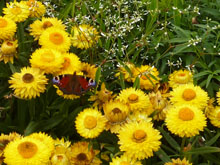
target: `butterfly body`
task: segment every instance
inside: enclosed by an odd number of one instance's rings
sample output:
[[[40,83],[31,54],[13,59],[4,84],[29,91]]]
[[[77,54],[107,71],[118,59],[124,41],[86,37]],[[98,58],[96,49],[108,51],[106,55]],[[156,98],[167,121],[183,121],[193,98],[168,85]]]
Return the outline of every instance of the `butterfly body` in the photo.
[[[68,74],[60,75],[55,77],[54,76],[52,81],[54,85],[56,85],[63,93],[68,95],[72,94],[80,96],[81,95],[85,93],[90,89],[95,87],[97,85],[95,81],[94,80],[87,77],[82,76],[80,75],[76,75],[76,73],[73,74]]]

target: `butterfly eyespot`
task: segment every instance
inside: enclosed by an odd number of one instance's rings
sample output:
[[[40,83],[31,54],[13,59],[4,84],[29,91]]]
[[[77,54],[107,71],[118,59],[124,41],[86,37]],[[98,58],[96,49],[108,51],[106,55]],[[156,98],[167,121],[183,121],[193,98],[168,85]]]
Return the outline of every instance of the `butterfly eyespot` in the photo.
[[[52,80],[54,84],[55,82],[55,84],[59,83],[60,79],[60,77],[58,76],[52,78],[54,79]]]

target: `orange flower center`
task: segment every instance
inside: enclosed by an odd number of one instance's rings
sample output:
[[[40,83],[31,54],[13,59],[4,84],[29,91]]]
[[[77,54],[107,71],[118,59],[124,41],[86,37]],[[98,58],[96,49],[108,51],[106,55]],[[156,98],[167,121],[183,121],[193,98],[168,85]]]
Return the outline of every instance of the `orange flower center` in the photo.
[[[133,137],[136,143],[137,141],[139,143],[144,141],[147,135],[146,135],[145,131],[141,130],[137,130],[133,133]]]
[[[128,98],[129,102],[134,103],[138,101],[138,96],[135,94],[131,94],[131,96],[130,94]]]
[[[57,159],[61,161],[62,160],[64,159],[63,155],[57,155]]]
[[[16,6],[12,8],[11,9],[11,13],[15,15],[20,15],[18,14],[22,13],[22,11],[20,7]]]
[[[9,46],[13,46],[13,44],[14,43],[10,42],[5,43]]]
[[[217,119],[220,120],[220,112],[218,112],[217,115]]]
[[[63,69],[65,70],[66,69],[70,66],[70,59],[66,57],[64,57]]]
[[[92,129],[96,127],[97,123],[97,121],[95,117],[91,116],[86,116],[84,122],[84,126],[88,129]]]
[[[46,21],[44,22],[42,27],[45,29],[49,28],[50,27],[54,25],[49,21]]]
[[[125,161],[123,161],[119,163],[121,164],[119,165],[130,165],[130,163]]]
[[[192,89],[185,89],[183,92],[182,96],[184,100],[189,101],[190,101],[196,97],[196,92]]]
[[[121,110],[119,108],[115,108],[111,111],[115,114],[117,114],[121,113]]]
[[[81,153],[77,155],[77,159],[80,161],[84,161],[88,159],[86,154],[85,153]]]
[[[37,145],[31,142],[22,142],[24,143],[19,144],[17,148],[18,151],[21,156],[26,159],[31,158],[37,153],[38,149]]]
[[[23,82],[28,83],[30,83],[34,81],[34,76],[32,75],[33,74],[28,73],[24,74],[22,78]]]
[[[64,39],[64,37],[62,36],[63,35],[57,32],[53,32],[55,33],[51,33],[49,37],[50,41],[56,45],[59,45],[63,43]]]
[[[34,0],[29,0],[27,3],[28,6],[30,7],[34,5],[36,1]]]
[[[55,60],[55,56],[52,51],[48,50],[49,51],[45,51],[42,55],[41,53],[41,60],[45,62],[49,62],[47,63],[54,61]]]
[[[8,24],[8,23],[5,19],[1,18],[0,19],[0,28],[3,28],[7,26]]]
[[[141,79],[145,80],[149,80],[147,79],[150,78],[145,75],[143,75],[142,74]]]
[[[193,119],[194,117],[194,113],[191,109],[186,107],[187,108],[183,108],[179,110],[179,119],[183,120],[184,121],[189,121]]]

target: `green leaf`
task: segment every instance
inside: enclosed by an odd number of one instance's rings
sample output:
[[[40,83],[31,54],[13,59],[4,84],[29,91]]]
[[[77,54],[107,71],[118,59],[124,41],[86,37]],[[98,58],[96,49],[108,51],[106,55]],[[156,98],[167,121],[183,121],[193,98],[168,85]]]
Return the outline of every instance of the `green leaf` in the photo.
[[[207,146],[211,146],[212,145],[217,141],[220,136],[220,132],[219,131],[216,135],[207,142],[205,143]]]
[[[190,155],[195,154],[199,154],[203,155],[201,154],[211,153],[215,153],[220,152],[220,148],[219,147],[215,147],[205,146],[204,147],[196,148],[194,148],[186,152],[183,153],[188,155],[189,153]]]
[[[206,89],[208,87],[213,76],[213,74],[210,74],[207,79],[206,84]]]
[[[134,82],[133,87],[137,89],[141,88],[140,87],[140,78],[137,76]]]
[[[170,39],[169,42],[170,43],[184,43],[189,41],[189,39],[187,38],[172,38],[174,39]]]
[[[194,75],[193,77],[196,78],[206,75],[211,73],[213,72],[209,71],[205,70],[205,71],[200,72]]]
[[[58,15],[58,19],[65,20],[68,16],[68,15],[70,12],[73,6],[72,2],[68,2],[70,3],[67,3],[65,8],[61,11],[60,12],[59,17]]]
[[[181,148],[180,147],[180,146],[175,140],[172,136],[169,136],[171,135],[162,128],[163,127],[158,127],[158,128],[163,135],[163,136],[167,141],[175,150],[179,152]]]
[[[162,163],[170,162],[171,161],[168,155],[160,148],[157,152],[154,153],[164,162]]]
[[[124,76],[120,71],[120,84],[122,89],[125,89]]]

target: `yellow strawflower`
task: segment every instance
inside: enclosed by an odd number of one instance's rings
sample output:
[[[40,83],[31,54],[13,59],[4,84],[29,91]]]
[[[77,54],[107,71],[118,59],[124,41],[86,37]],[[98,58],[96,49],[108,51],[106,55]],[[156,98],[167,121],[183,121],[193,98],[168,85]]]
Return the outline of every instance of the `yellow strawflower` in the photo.
[[[11,63],[15,62],[14,61],[14,57],[17,57],[17,50],[16,50],[18,46],[18,41],[16,40],[5,40],[2,44],[0,48],[0,61],[2,61],[3,59],[4,63],[12,62]]]
[[[4,157],[5,155],[4,163],[6,163],[8,165],[20,165],[24,164],[25,165],[29,164],[34,165],[46,165],[49,163],[49,159],[51,155],[51,152],[50,152],[45,144],[39,140],[32,138],[28,137],[24,137],[24,138],[14,140],[7,145],[4,151]]]
[[[181,104],[183,105],[174,106],[169,109],[166,115],[165,123],[166,123],[168,130],[174,134],[179,136],[182,137],[192,137],[199,134],[199,131],[203,131],[203,130],[206,125],[206,118],[202,111],[195,106],[187,104]]]
[[[92,65],[88,63],[82,62],[81,65],[81,69],[80,70],[83,74],[85,76],[90,78],[95,79],[96,71],[97,71],[97,67],[94,66],[96,65]]]
[[[98,34],[97,30],[92,26],[83,24],[83,25],[76,26],[72,27],[71,34],[71,41],[73,46],[82,49],[86,49],[92,47],[98,40],[100,36]]]
[[[163,165],[192,165],[192,163],[189,163],[189,162],[185,157],[182,161],[179,157],[178,159],[172,159],[172,162],[168,162]]]
[[[137,159],[132,159],[125,154],[121,155],[120,157],[116,157],[112,159],[112,162],[110,162],[110,165],[142,165],[141,161],[135,160]]]
[[[124,80],[128,82],[131,82],[132,80],[132,78],[136,68],[135,69],[135,65],[132,63],[127,62],[123,65],[125,66],[119,64],[118,72],[114,75],[117,77],[120,77],[120,73],[122,73],[124,77]],[[125,69],[126,66],[129,70],[130,68],[131,73],[127,72],[129,71]]]
[[[208,118],[209,116],[210,121],[212,124],[213,125],[216,127],[220,128],[220,106],[217,106],[210,112]]]
[[[5,40],[12,39],[16,31],[17,26],[15,22],[9,18],[0,16],[0,39]]]
[[[30,13],[29,8],[26,4],[22,2],[18,2],[14,1],[15,2],[10,2],[6,4],[6,8],[3,8],[3,12],[5,15],[5,17],[9,18],[16,22],[22,22],[26,20],[29,16]]]
[[[139,159],[137,160],[139,160],[151,157],[153,156],[153,152],[155,152],[159,150],[161,144],[160,140],[162,137],[159,131],[153,128],[153,126],[150,122],[144,121],[140,122],[131,122],[123,126],[124,127],[120,130],[118,135],[119,139],[118,144],[120,145],[120,149],[121,151],[125,151],[125,154],[133,160]]]
[[[219,106],[220,104],[220,91],[218,91],[216,95],[217,97],[217,102]]]
[[[71,44],[70,37],[69,39],[69,34],[65,31],[59,29],[55,27],[49,27],[51,28],[47,28],[42,34],[39,39],[39,43],[43,48],[54,49],[64,53],[65,52],[69,51]]]
[[[34,0],[30,0],[26,1],[20,1],[25,4],[29,7],[30,15],[29,13],[30,17],[40,17],[44,15],[46,11],[46,7],[42,4],[42,2]]]
[[[91,108],[87,108],[78,114],[78,115],[75,121],[76,129],[77,131],[82,137],[87,138],[95,138],[100,135],[100,134],[104,129],[107,121],[103,115],[96,109]]]
[[[10,87],[14,89],[14,94],[18,97],[22,98],[23,99],[29,99],[34,98],[41,95],[39,94],[44,92],[46,88],[45,86],[47,83],[47,79],[43,73],[38,69],[36,68],[25,67],[21,69],[21,72],[17,72],[12,75],[9,81]]]

